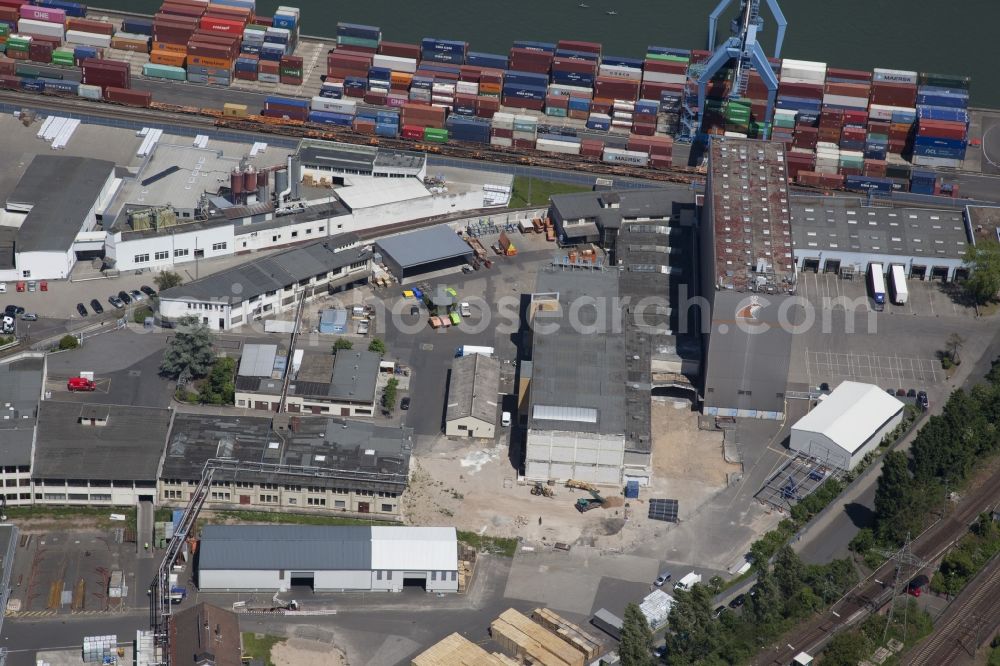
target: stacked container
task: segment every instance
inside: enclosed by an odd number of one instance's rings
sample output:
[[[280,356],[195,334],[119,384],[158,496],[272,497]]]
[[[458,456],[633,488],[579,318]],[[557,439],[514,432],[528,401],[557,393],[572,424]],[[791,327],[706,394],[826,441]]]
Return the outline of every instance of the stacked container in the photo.
[[[338,47],[350,47],[371,53],[377,52],[381,38],[381,31],[379,27],[342,22],[337,24],[336,35],[336,42]]]
[[[130,88],[130,75],[128,63],[124,62],[104,59],[88,58],[82,62],[82,80],[83,84],[99,86],[104,92],[109,87],[124,89]]]
[[[968,141],[969,114],[967,110],[969,97],[969,78],[934,74],[920,74],[916,100],[917,124],[913,142],[913,162],[917,165],[959,168],[964,160]]]
[[[90,636],[84,637],[83,643],[82,660],[86,663],[107,663],[105,658],[117,658],[117,635],[103,635],[101,636]]]

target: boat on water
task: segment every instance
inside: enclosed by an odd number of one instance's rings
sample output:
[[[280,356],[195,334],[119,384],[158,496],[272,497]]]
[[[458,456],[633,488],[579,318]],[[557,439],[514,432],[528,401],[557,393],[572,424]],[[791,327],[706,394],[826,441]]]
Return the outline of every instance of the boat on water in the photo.
[[[606,14],[610,16],[617,16],[618,14],[618,12],[614,10],[610,10],[606,11]]]
[[[580,8],[589,8],[589,5],[585,3],[581,3],[577,6]]]

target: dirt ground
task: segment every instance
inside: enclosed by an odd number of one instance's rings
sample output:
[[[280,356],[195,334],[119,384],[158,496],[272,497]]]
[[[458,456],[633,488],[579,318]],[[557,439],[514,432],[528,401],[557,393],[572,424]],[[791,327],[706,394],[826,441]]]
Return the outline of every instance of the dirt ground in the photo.
[[[271,661],[277,666],[350,666],[343,652],[329,645],[301,639],[291,638],[283,642],[276,644],[271,650]]]
[[[654,481],[650,488],[642,490],[641,499],[626,503],[620,489],[602,488],[602,495],[610,500],[605,507],[581,514],[573,507],[577,499],[588,495],[582,491],[556,486],[552,498],[531,495],[531,484],[519,485],[505,445],[471,444],[440,437],[429,452],[412,458],[411,483],[402,503],[408,525],[454,525],[459,529],[494,536],[521,538],[526,544],[581,543],[608,549],[626,549],[661,534],[669,525],[646,518],[646,498],[655,497],[680,499],[682,519],[727,484],[727,475],[739,469],[723,459],[721,434],[697,430],[697,414],[661,400],[653,404],[654,460]]]

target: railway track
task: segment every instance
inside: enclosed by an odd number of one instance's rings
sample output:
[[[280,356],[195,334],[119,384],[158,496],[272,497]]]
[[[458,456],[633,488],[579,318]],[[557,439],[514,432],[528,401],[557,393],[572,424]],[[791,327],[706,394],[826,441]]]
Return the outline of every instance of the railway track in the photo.
[[[837,632],[854,626],[889,603],[893,597],[893,590],[876,581],[892,582],[895,564],[891,559],[859,584],[819,617],[802,626],[792,634],[787,634],[778,640],[779,648],[763,651],[752,663],[758,666],[787,666],[798,652],[804,651],[813,654],[824,646]],[[965,534],[978,515],[996,502],[996,488],[1000,486],[1000,469],[999,467],[963,498],[953,512],[932,525],[912,542],[913,553],[922,560],[936,562],[960,538]],[[1000,604],[990,613],[1000,615]],[[925,662],[932,665],[940,662]]]
[[[1000,572],[1000,557],[994,557],[987,567],[975,578],[947,609],[942,619],[929,637],[917,645],[913,651],[904,657],[903,663],[909,666],[944,666],[954,663],[961,656],[972,657],[979,646],[980,639],[990,636],[1000,623]]]

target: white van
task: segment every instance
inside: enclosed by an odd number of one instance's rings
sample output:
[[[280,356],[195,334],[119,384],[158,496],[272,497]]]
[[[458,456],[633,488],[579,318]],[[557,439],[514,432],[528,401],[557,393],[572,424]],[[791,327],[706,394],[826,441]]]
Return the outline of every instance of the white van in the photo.
[[[702,580],[702,576],[693,572],[689,572],[675,584],[674,589],[688,591],[696,584],[700,584]]]
[[[512,421],[512,417],[511,412],[505,411],[502,414],[501,423],[502,427],[509,427]]]

